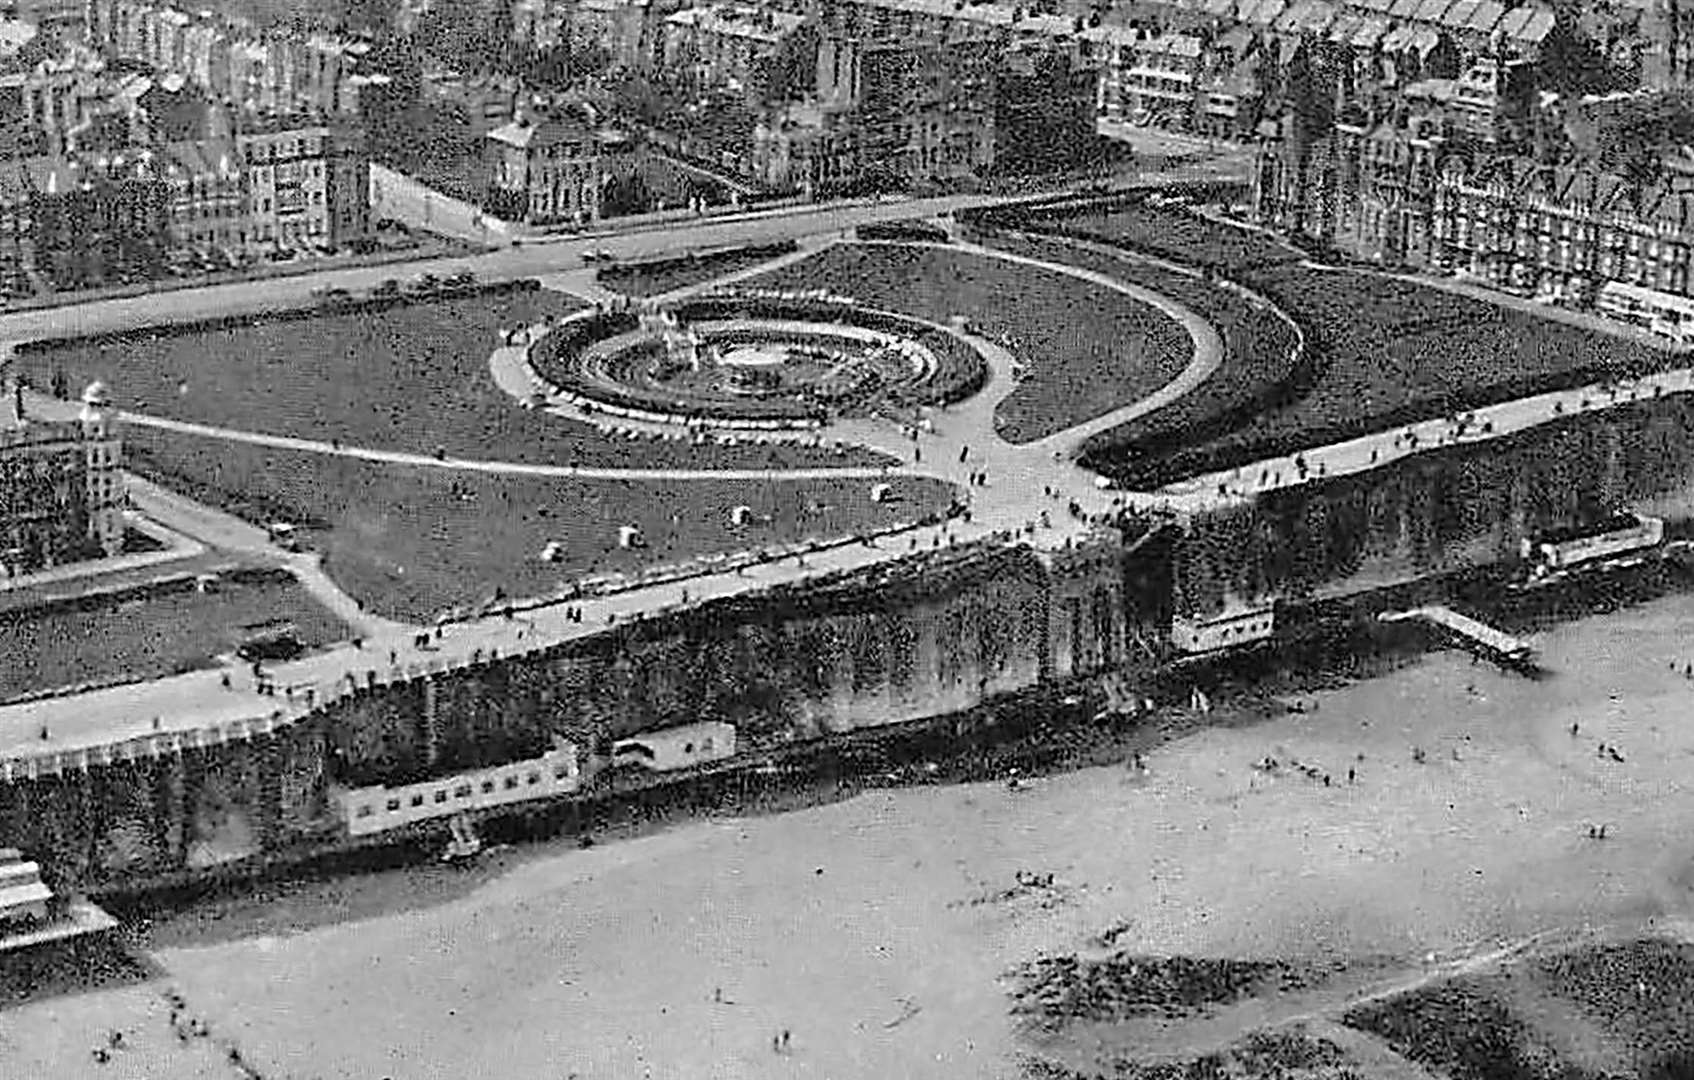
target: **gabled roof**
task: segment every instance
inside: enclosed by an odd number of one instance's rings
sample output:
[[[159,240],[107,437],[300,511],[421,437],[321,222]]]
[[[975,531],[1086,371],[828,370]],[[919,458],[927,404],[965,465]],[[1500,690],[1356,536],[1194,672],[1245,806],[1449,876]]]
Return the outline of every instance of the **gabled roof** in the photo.
[[[1556,18],[1549,10],[1533,7],[1521,7],[1505,13],[1496,28],[1505,34],[1509,40],[1522,44],[1538,44],[1546,38],[1556,23]]]
[[[1287,0],[1244,0],[1244,5],[1241,15],[1242,21],[1261,26],[1271,26],[1286,9]],[[1248,2],[1252,6],[1245,6]]]
[[[1494,0],[1482,0],[1466,24],[1466,28],[1474,32],[1483,33],[1491,32],[1505,13],[1505,8]]]

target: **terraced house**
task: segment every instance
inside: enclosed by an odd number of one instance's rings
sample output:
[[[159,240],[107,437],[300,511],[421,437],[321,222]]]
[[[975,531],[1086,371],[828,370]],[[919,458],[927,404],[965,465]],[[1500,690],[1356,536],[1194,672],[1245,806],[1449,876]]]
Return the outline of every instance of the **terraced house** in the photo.
[[[1619,282],[1677,296],[1690,296],[1690,262],[1694,249],[1694,190],[1684,180],[1668,174],[1641,181],[1591,168],[1541,165],[1519,157],[1472,162],[1456,157],[1447,163],[1434,196],[1434,230],[1442,264],[1474,274],[1499,287],[1587,301],[1607,282]]]

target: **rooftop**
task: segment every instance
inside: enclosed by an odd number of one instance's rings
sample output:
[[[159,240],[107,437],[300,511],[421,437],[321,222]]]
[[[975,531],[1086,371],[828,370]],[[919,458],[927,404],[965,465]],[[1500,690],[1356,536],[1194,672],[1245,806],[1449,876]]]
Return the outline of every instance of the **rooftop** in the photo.
[[[797,14],[747,6],[721,5],[717,6],[689,8],[675,13],[666,19],[667,24],[675,26],[692,26],[702,32],[721,36],[736,37],[772,44],[779,42],[803,25],[804,17]]]

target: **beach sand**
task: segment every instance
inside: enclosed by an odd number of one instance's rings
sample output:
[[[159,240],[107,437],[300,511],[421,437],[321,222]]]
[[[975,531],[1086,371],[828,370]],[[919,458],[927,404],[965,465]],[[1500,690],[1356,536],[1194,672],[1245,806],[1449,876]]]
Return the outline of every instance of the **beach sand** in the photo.
[[[875,791],[837,804],[765,817],[694,822],[584,851],[562,841],[495,855],[471,871],[434,866],[285,888],[252,900],[211,902],[156,923],[149,939],[161,980],[0,1011],[0,1050],[9,1076],[194,1076],[185,1063],[214,1056],[202,1047],[179,1050],[156,997],[168,983],[268,1077],[511,1078],[1015,1077],[1022,1043],[1008,1012],[1003,973],[1044,951],[1075,952],[1110,924],[1128,924],[1117,945],[1140,953],[1385,959],[1406,969],[1551,929],[1681,918],[1691,906],[1688,756],[1694,753],[1694,684],[1680,672],[1694,653],[1694,597],[1674,597],[1535,634],[1552,676],[1531,682],[1454,653],[1436,653],[1392,674],[1313,696],[1315,711],[1187,735],[1148,754],[1145,778],[1109,766],[1033,780],[1024,791],[988,784]],[[1251,767],[1266,755],[1312,763],[1331,775],[1331,787],[1285,768],[1272,777]],[[131,1049],[98,1066],[87,1051],[111,1025],[131,1031]],[[1053,889],[1012,890],[1018,870],[1054,875]],[[149,1057],[183,1056],[181,1072],[143,1067]],[[1627,760],[1601,759],[1598,742],[1616,743]],[[1609,822],[1609,840],[1589,839],[1588,823]],[[790,1029],[790,1051],[773,1053],[771,1037]]]

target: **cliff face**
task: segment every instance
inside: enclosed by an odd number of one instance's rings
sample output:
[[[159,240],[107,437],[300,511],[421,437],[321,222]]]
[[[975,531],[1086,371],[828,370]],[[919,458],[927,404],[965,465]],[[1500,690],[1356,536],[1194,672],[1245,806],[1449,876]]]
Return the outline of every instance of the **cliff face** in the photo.
[[[735,723],[741,751],[755,753],[830,734],[965,711],[995,695],[1153,661],[1165,654],[1171,616],[1215,612],[1231,603],[1341,596],[1513,558],[1522,537],[1544,529],[1588,523],[1621,506],[1682,523],[1694,517],[1694,398],[1673,394],[1568,417],[1508,437],[1421,454],[1366,472],[1277,491],[1155,531],[1146,544],[1134,524],[1071,550],[1041,553],[1005,542],[932,553],[870,570],[673,612],[537,652],[366,685],[292,723],[194,735],[169,750],[148,746],[51,764],[0,783],[0,835],[42,863],[55,890],[138,883],[343,837],[334,796],[340,789],[440,777],[541,754],[562,737],[589,753],[629,734],[703,720]]]
[[[0,833],[43,863],[54,889],[120,887],[266,855],[280,855],[345,835],[333,795],[341,789],[440,777],[539,755],[562,737],[591,752],[622,736],[702,720],[736,723],[740,750],[756,752],[828,734],[958,712],[997,694],[1120,664],[1125,652],[1122,549],[1112,535],[1085,549],[1041,557],[1026,547],[997,544],[927,555],[862,573],[670,613],[527,655],[491,659],[459,669],[371,683],[291,724],[185,739],[179,748],[57,758],[51,766],[0,785]]]
[[[1246,504],[1196,517],[1175,556],[1173,602],[1178,612],[1220,610],[1232,599],[1298,599],[1336,597],[1482,567],[1515,557],[1523,537],[1558,527],[1589,524],[1622,507],[1679,522],[1694,518],[1694,398],[1678,393],[1551,423],[1504,438],[1416,455],[1367,472],[1275,491]]]

